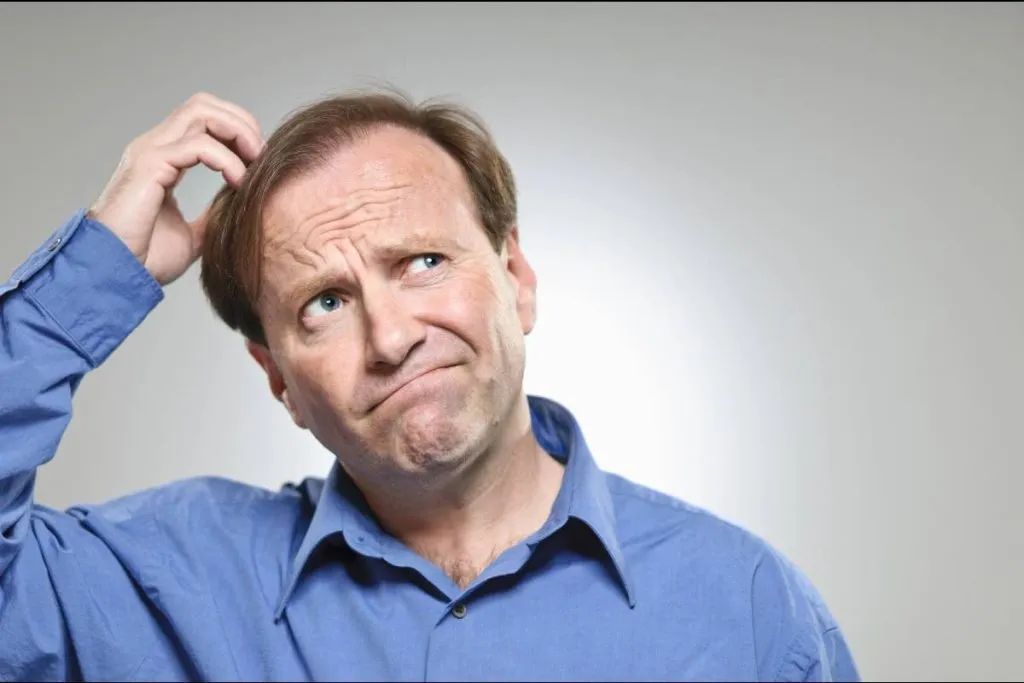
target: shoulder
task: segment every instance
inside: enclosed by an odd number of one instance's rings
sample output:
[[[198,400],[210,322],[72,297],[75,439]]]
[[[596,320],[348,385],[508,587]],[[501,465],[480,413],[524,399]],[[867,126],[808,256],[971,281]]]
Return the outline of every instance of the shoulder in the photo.
[[[58,537],[58,541],[74,555],[73,566],[97,572],[96,585],[111,586],[122,573],[137,588],[172,604],[202,595],[231,600],[245,600],[261,595],[269,611],[273,606],[290,568],[291,558],[311,520],[323,479],[308,478],[297,484],[284,484],[277,491],[212,475],[182,479],[138,491],[97,504],[71,507],[64,512],[37,511],[37,527]]]
[[[269,533],[269,526],[289,526],[311,511],[322,480],[310,478],[298,483],[286,483],[276,491],[239,481],[217,476],[200,476],[186,478],[123,495],[101,503],[73,506],[66,512],[86,526],[110,531],[148,528],[175,535],[185,532],[207,534],[219,527],[239,530],[240,524],[260,524]]]
[[[712,595],[724,612],[731,609],[733,617],[750,623],[759,670],[763,677],[779,680],[795,677],[830,675],[847,681],[858,677],[838,624],[817,587],[800,567],[763,537],[700,506],[631,481],[609,472],[606,476],[623,549],[644,576],[664,591],[696,591],[703,596]]]
[[[831,628],[834,624],[818,592],[805,573],[765,538],[734,522],[729,521],[707,509],[616,475],[607,473],[609,491],[612,498],[622,546],[651,545],[656,538],[666,554],[659,559],[666,560],[672,555],[692,566],[697,565],[718,576],[733,576],[735,581],[746,583],[754,598],[758,592],[769,590],[802,596],[818,613],[823,629]]]
[[[716,514],[708,509],[650,487],[642,485],[617,474],[605,473],[606,480],[613,506],[621,542],[626,546],[658,539],[672,552],[685,551],[688,557],[700,559],[703,563],[713,565],[716,571],[723,570],[723,565],[752,570],[764,555],[775,551],[765,539],[747,529]]]

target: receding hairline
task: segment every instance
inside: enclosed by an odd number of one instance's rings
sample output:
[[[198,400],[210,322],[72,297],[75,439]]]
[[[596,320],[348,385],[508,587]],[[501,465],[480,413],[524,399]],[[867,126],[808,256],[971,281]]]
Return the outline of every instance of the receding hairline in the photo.
[[[268,223],[271,214],[281,214],[280,201],[281,195],[297,185],[339,165],[341,158],[348,154],[356,154],[359,147],[371,144],[374,137],[383,134],[397,134],[416,142],[423,153],[415,155],[428,171],[424,176],[430,178],[446,177],[444,183],[453,182],[482,230],[483,217],[476,200],[466,169],[445,147],[422,131],[405,125],[387,121],[365,124],[344,139],[337,140],[333,151],[295,168],[288,173],[276,179],[263,197],[259,211],[259,223],[257,228],[261,258],[266,256],[266,247],[279,246],[288,239],[291,232],[275,236]],[[371,188],[381,192],[404,189],[413,182],[394,182],[390,185]],[[365,159],[362,165],[371,165],[375,160],[395,158],[399,154],[383,154]],[[352,174],[338,171],[341,176],[348,176]],[[304,222],[294,228],[299,229]]]

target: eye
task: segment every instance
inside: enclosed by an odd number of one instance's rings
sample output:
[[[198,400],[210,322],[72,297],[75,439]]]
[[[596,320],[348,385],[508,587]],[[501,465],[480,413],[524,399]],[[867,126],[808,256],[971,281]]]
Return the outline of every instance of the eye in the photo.
[[[343,302],[340,296],[335,292],[331,291],[327,291],[320,294],[308,303],[303,310],[303,315],[309,317],[316,317],[329,314],[342,307]]]
[[[421,271],[436,268],[444,261],[444,257],[438,254],[426,254],[417,257],[410,262],[410,272],[414,274]]]

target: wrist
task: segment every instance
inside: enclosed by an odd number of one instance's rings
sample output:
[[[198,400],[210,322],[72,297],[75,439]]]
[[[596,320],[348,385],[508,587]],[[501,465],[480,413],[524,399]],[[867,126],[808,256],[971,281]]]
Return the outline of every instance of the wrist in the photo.
[[[88,209],[84,214],[84,218],[104,228],[120,240],[125,247],[130,251],[141,264],[145,265],[147,254],[146,244],[135,244],[132,240],[128,239],[114,230],[106,212],[93,206]]]

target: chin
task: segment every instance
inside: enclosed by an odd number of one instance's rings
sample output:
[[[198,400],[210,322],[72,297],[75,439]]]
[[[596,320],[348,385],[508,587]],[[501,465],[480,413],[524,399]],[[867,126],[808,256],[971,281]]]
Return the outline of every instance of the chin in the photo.
[[[452,408],[441,402],[430,401],[423,404],[408,408],[392,425],[392,437],[393,449],[390,456],[400,468],[421,471],[441,470],[457,468],[474,450],[478,437],[471,428],[473,423],[466,411]]]

